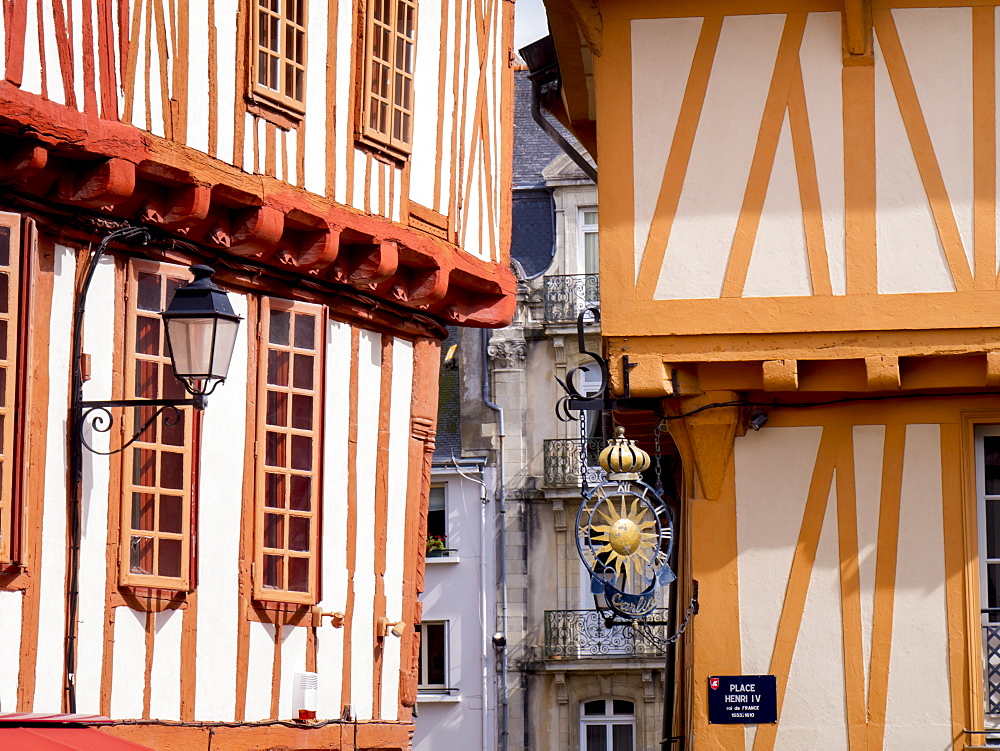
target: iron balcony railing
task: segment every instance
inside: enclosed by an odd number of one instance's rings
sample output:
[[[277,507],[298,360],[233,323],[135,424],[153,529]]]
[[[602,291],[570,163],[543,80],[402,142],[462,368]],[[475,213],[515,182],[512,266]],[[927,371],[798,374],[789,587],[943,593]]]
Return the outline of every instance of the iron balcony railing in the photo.
[[[983,624],[984,668],[985,690],[985,709],[987,715],[1000,715],[1000,623],[996,619],[1000,618],[1000,608],[985,608],[982,612],[991,621]]]
[[[663,654],[662,649],[635,632],[629,624],[606,626],[604,617],[596,610],[556,610],[545,612],[545,656],[550,659],[620,657],[656,657]],[[662,640],[668,635],[667,617],[669,609],[657,608],[652,611],[647,620],[660,625],[650,625],[645,627]]]
[[[582,275],[553,275],[544,277],[544,322],[549,323],[561,323],[574,322],[581,311],[586,307],[599,302],[599,274],[584,274]]]
[[[585,468],[585,476],[588,487],[604,482],[606,475],[598,465],[597,457],[606,444],[604,439],[594,438],[583,442],[579,439],[547,439],[543,441],[544,475],[544,486],[552,488],[581,487],[581,472]],[[581,454],[585,458],[585,462],[581,463]]]

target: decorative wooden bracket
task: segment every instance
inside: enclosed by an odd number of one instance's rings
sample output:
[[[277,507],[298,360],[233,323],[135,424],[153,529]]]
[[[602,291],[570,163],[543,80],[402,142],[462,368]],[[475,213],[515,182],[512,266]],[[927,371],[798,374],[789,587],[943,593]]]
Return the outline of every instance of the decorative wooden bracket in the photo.
[[[242,256],[266,256],[276,248],[281,239],[284,227],[284,213],[266,205],[256,209],[249,209],[239,214],[233,223],[233,229],[229,251]]]
[[[82,173],[66,173],[60,183],[57,196],[76,204],[92,208],[109,210],[115,206],[131,198],[136,189],[136,171],[134,163],[121,159],[111,158],[91,166]]]
[[[376,285],[387,280],[395,274],[398,268],[399,260],[398,246],[395,241],[378,240],[372,244],[353,244],[341,247],[344,251],[337,263],[336,280],[360,287],[368,287]]]

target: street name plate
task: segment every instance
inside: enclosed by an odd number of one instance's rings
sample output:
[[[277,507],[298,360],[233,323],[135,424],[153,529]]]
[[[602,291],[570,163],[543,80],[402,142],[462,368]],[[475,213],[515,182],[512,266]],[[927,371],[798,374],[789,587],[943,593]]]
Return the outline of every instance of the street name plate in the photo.
[[[710,676],[708,680],[709,685],[708,696],[709,722],[715,724],[756,724],[775,723],[777,719],[776,680],[772,675],[745,675],[743,676]]]

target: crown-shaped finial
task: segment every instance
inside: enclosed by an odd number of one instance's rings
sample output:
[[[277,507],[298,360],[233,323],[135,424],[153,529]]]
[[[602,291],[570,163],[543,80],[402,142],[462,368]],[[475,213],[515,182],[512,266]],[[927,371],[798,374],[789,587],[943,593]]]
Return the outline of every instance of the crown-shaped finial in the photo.
[[[599,464],[608,474],[608,480],[639,480],[641,472],[650,467],[650,457],[645,451],[635,445],[635,441],[626,439],[624,435],[624,428],[619,425],[616,429],[616,436],[601,452],[599,456]]]

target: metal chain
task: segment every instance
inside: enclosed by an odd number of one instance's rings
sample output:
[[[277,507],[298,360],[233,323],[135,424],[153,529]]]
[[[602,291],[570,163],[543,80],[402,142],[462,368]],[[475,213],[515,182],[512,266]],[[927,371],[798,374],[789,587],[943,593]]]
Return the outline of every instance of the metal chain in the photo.
[[[581,488],[584,495],[588,492],[587,473],[587,437],[586,412],[582,409],[579,414],[580,442],[580,466]]]
[[[657,646],[665,646],[673,643],[679,640],[686,630],[692,617],[698,612],[698,601],[696,593],[691,599],[684,618],[682,622],[675,633],[669,637],[663,638],[657,636],[651,631],[649,627],[639,621],[634,622],[631,626],[632,630],[643,638]]]

